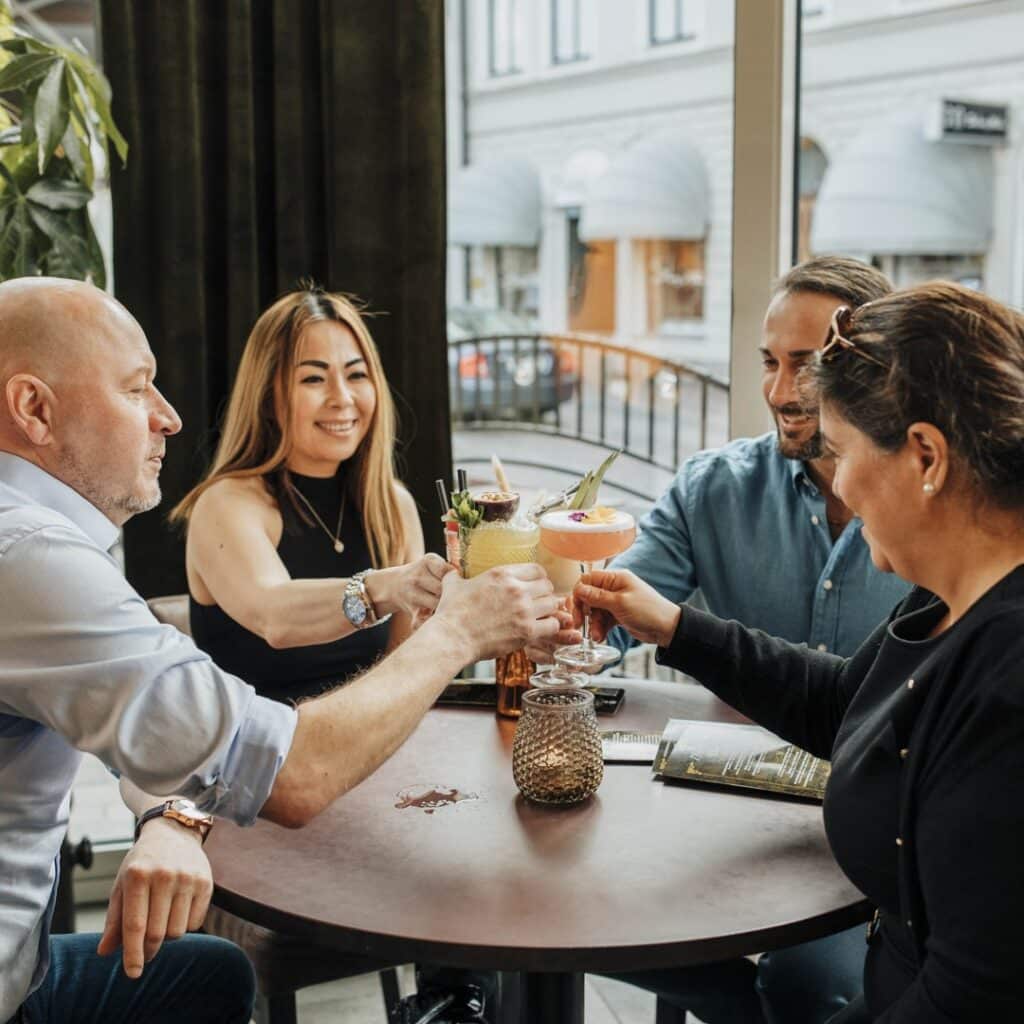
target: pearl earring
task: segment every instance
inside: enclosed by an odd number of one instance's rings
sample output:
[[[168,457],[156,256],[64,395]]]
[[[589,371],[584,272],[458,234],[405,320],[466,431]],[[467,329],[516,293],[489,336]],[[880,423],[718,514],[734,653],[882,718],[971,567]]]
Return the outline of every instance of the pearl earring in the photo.
[[[935,494],[935,486],[932,482],[927,482],[923,484],[923,492],[928,495]]]

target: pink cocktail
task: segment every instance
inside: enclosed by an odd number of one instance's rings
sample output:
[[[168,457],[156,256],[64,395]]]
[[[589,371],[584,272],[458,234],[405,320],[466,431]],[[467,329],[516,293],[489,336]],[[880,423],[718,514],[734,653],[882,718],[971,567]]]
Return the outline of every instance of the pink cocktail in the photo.
[[[597,508],[588,510],[558,510],[547,513],[540,518],[540,544],[548,551],[557,556],[578,561],[582,572],[589,572],[595,562],[600,562],[626,551],[635,540],[636,528],[633,516],[623,511],[606,508]],[[590,618],[588,610],[583,616],[583,638],[580,644],[560,648],[555,652],[560,662],[581,671],[593,672],[619,659],[621,653],[611,645],[594,643],[590,637]]]
[[[602,509],[603,518],[593,521],[587,520],[585,512],[562,510],[546,513],[540,521],[541,543],[553,554],[582,563],[594,563],[613,557],[629,548],[635,540],[636,529],[633,516],[626,512]]]

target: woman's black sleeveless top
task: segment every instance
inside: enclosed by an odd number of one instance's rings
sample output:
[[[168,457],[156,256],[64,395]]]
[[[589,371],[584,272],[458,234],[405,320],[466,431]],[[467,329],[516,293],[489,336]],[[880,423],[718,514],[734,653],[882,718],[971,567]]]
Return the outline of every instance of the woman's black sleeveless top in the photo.
[[[358,631],[334,642],[278,650],[231,618],[217,605],[203,606],[190,597],[190,624],[196,645],[208,653],[220,667],[250,683],[261,695],[284,702],[319,694],[369,667],[382,656],[387,644],[389,625],[383,624]],[[284,526],[277,552],[293,579],[345,577],[372,567],[358,505],[352,493],[348,495],[340,536],[345,546],[342,554],[335,553],[332,540],[318,523],[306,524],[286,497],[279,502]],[[336,477],[324,479],[290,474],[294,485],[304,494],[332,533],[337,525],[346,468],[343,464]],[[340,624],[345,619],[339,595],[337,612]]]

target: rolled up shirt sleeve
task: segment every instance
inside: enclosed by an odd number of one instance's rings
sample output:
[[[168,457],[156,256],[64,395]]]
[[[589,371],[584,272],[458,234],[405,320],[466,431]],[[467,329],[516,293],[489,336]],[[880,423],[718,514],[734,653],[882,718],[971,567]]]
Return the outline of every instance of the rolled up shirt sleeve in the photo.
[[[131,588],[113,559],[72,526],[42,523],[9,540],[0,560],[0,593],[19,597],[0,619],[0,710],[37,721],[60,734],[75,748],[90,753],[146,791],[157,794],[179,793],[193,799],[205,810],[245,825],[254,822],[290,749],[296,723],[296,710],[259,697],[250,685],[218,668],[186,635],[156,620],[143,599]]]

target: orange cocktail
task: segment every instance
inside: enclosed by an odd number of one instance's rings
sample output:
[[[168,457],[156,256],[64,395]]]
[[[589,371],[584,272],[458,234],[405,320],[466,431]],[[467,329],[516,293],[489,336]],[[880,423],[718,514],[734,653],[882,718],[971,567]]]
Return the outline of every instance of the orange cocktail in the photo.
[[[601,562],[623,552],[631,546],[636,536],[635,520],[630,513],[603,507],[587,510],[558,510],[544,514],[539,521],[541,546],[553,555],[578,561],[582,572],[589,572],[595,562]],[[621,655],[616,648],[606,644],[595,644],[590,637],[590,611],[585,611],[582,626],[583,638],[580,644],[559,648],[555,653],[560,662],[577,670],[593,672],[617,660]]]

